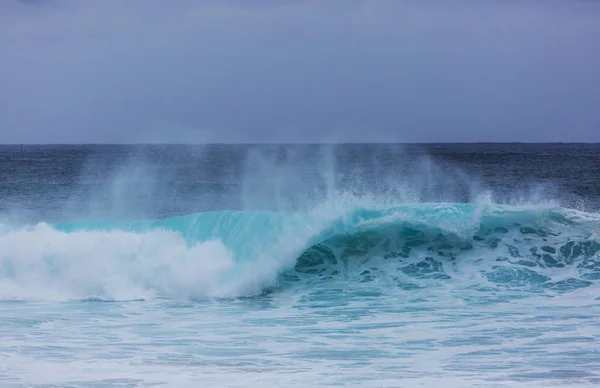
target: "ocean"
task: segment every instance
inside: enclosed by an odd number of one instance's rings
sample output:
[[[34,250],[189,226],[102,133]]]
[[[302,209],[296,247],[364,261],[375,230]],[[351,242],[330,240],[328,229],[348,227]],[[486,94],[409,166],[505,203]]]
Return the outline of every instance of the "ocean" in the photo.
[[[600,387],[600,144],[514,144],[182,145],[128,145],[0,146],[0,387],[494,387]]]

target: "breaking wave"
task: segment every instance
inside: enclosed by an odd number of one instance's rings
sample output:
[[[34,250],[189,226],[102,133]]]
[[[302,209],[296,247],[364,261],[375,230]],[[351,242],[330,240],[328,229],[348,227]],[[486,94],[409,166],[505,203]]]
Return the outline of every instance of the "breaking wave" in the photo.
[[[293,286],[311,287],[316,282],[341,281],[351,285],[367,283],[379,286],[410,290],[449,282],[539,293],[563,292],[591,286],[600,276],[600,216],[552,206],[511,206],[488,204],[433,203],[396,206],[354,203],[335,206],[322,206],[306,213],[233,211],[205,212],[158,220],[127,222],[110,221],[19,226],[0,226],[0,300],[50,299],[56,300],[85,299],[120,300],[158,298],[194,298],[251,296],[280,291]]]

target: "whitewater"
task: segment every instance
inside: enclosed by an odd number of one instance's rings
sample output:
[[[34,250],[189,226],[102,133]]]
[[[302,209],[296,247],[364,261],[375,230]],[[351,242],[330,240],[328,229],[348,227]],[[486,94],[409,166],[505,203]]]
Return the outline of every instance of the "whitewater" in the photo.
[[[381,165],[365,174],[333,159],[340,155],[329,151],[311,158],[286,155],[277,162],[261,153],[247,153],[238,176],[245,204],[222,209],[152,213],[147,210],[173,197],[150,190],[145,204],[134,191],[161,175],[151,168],[181,165],[182,160],[136,161],[136,168],[124,165],[112,148],[84,158],[113,158],[118,169],[103,178],[109,194],[103,201],[93,197],[96,211],[78,212],[70,211],[69,217],[30,217],[44,212],[52,201],[38,196],[36,212],[10,209],[0,223],[0,386],[288,386],[449,387],[596,386],[600,383],[600,216],[597,211],[530,190],[527,195],[498,197],[474,185],[474,174],[462,175],[439,166],[449,165],[430,160],[406,167],[412,159],[405,152],[391,161],[408,169],[402,173],[372,175]],[[72,150],[41,150],[55,165]],[[27,191],[5,195],[11,201],[26,205]],[[76,192],[82,180],[64,187],[61,195]],[[83,168],[79,174],[88,183],[98,176]],[[28,163],[41,155],[36,149],[25,156]],[[209,198],[225,198],[228,193],[222,188]],[[487,150],[469,151],[493,161]],[[467,197],[456,194],[465,187],[465,175],[469,184]],[[194,183],[199,176],[187,172],[183,176]],[[182,196],[190,200],[200,194],[190,191]],[[81,209],[81,195],[75,207],[70,196],[71,209]],[[543,174],[548,167],[541,163],[535,174]],[[354,163],[364,167],[373,156]],[[453,154],[464,155],[464,149],[450,149]],[[57,184],[40,173],[46,183]],[[174,180],[181,176],[169,169]],[[185,158],[197,162],[197,154]]]

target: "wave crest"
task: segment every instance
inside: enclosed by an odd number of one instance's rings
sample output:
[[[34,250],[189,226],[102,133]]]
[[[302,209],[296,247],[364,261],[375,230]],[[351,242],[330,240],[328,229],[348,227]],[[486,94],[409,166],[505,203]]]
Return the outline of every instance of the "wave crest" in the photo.
[[[600,223],[596,215],[558,208],[460,204],[419,204],[399,206],[362,206],[321,208],[307,213],[235,212],[207,212],[155,221],[79,223],[0,228],[0,299],[105,299],[118,300],[162,297],[177,298],[228,297],[256,295],[269,290],[284,289],[291,283],[308,286],[334,278],[354,282],[406,288],[425,287],[433,283],[454,281],[463,285],[483,282],[498,288],[516,288],[537,291],[564,291],[588,286],[600,278],[600,243],[595,231]]]

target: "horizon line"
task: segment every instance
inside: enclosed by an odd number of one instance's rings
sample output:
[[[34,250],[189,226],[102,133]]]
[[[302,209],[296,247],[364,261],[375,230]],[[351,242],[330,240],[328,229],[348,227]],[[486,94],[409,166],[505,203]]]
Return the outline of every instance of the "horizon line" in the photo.
[[[600,145],[600,141],[594,142],[575,141],[571,142],[563,141],[539,142],[507,141],[480,141],[476,142],[338,142],[241,142],[218,142],[196,143],[172,142],[139,142],[141,143],[132,142],[114,143],[110,142],[102,143],[98,142],[84,143],[0,143],[0,147],[13,146],[209,146],[213,145],[230,146],[250,146],[273,145],[298,146],[309,145],[496,145],[494,144],[503,145],[519,144],[526,145],[546,145],[555,144],[578,145]]]

